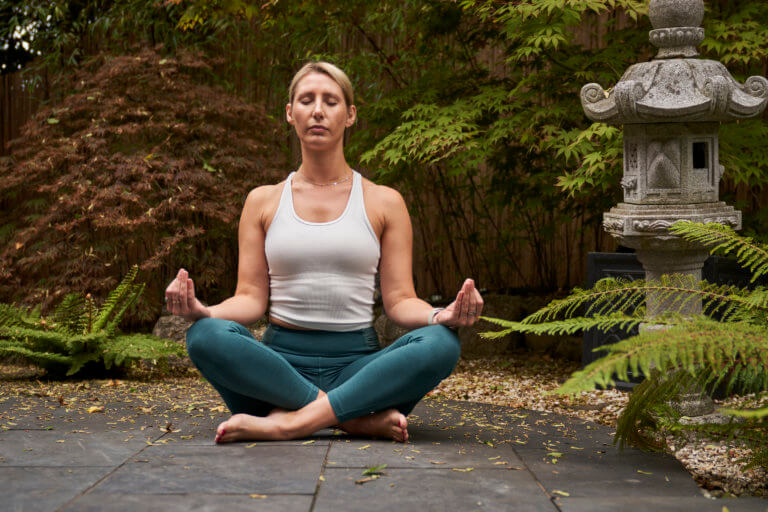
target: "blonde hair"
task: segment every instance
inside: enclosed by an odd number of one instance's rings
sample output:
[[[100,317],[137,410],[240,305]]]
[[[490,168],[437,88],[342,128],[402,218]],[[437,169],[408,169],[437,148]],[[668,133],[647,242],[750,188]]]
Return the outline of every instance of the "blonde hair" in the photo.
[[[310,62],[304,65],[294,76],[290,84],[288,92],[289,94],[289,103],[293,104],[297,85],[302,78],[311,73],[321,73],[328,76],[340,86],[347,107],[353,105],[354,99],[352,84],[346,73],[336,66],[330,63],[322,61]]]

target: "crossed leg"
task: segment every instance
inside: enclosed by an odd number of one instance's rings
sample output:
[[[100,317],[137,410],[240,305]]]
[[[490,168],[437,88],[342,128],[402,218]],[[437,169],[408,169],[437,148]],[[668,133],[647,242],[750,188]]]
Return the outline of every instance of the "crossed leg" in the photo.
[[[337,426],[346,432],[354,435],[387,438],[402,442],[408,441],[407,420],[404,414],[393,408],[366,415],[339,423],[325,392],[320,391],[316,400],[296,411],[275,408],[265,417],[254,416],[247,414],[236,414],[218,426],[215,442],[224,443],[243,440],[282,440],[306,437],[320,429],[332,426]]]
[[[217,389],[235,414],[217,428],[216,442],[222,443],[240,440],[281,440],[307,437],[319,429],[334,426],[354,435],[391,438],[404,443],[408,438],[406,415],[421,397],[451,372],[458,358],[458,339],[447,328],[436,326],[413,331],[385,349],[359,359],[340,373],[340,384],[327,394],[295,371],[284,358],[256,341],[245,328],[236,323],[204,318],[193,326],[186,337],[190,356],[203,374]],[[275,407],[265,416],[252,415],[250,408],[242,409],[237,405],[251,403],[264,405],[259,408],[268,412],[272,403]]]

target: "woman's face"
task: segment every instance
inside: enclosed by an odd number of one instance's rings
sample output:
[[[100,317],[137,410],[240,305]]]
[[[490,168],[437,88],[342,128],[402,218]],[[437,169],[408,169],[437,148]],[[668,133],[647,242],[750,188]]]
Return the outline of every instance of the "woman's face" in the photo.
[[[303,146],[313,149],[321,149],[330,148],[343,142],[344,129],[354,124],[356,112],[354,105],[346,105],[341,87],[331,78],[324,73],[312,72],[303,77],[296,86],[293,102],[286,106],[286,117],[288,122],[293,125]]]

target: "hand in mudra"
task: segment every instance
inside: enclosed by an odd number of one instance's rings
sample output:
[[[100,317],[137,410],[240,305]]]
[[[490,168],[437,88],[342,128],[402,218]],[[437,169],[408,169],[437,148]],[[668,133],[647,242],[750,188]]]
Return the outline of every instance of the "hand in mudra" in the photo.
[[[466,279],[455,300],[443,310],[437,313],[434,319],[435,323],[442,324],[451,327],[471,326],[475,323],[481,314],[484,302],[479,292],[475,287],[473,279]]]
[[[180,269],[176,277],[165,290],[165,298],[167,310],[174,315],[180,316],[191,321],[210,316],[210,312],[195,296],[194,283],[189,277],[188,273],[185,269]]]

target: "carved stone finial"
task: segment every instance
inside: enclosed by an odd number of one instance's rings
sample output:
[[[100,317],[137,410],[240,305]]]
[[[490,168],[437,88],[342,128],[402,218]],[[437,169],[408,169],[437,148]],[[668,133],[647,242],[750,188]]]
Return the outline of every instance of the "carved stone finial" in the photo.
[[[656,58],[696,57],[698,53],[696,46],[704,40],[704,29],[700,27],[704,14],[704,5],[703,0],[650,0],[648,14],[654,29],[648,33],[652,44],[659,48]]]

